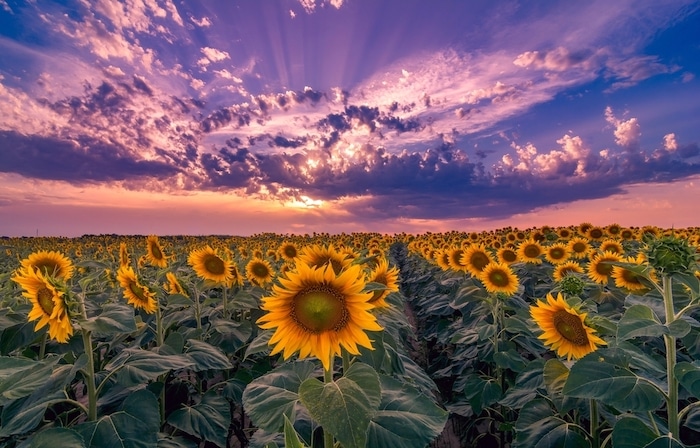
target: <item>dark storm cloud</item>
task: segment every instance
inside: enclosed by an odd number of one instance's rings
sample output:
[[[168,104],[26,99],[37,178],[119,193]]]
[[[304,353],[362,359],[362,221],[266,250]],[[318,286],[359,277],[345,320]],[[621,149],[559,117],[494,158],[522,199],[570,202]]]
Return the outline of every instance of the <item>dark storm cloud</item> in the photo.
[[[87,182],[115,181],[149,177],[163,179],[177,174],[181,171],[165,162],[136,159],[123,147],[97,140],[90,136],[76,136],[74,141],[50,137],[26,136],[14,131],[0,131],[0,147],[3,155],[0,159],[0,171],[17,173],[27,177],[51,180],[59,180],[79,184]]]

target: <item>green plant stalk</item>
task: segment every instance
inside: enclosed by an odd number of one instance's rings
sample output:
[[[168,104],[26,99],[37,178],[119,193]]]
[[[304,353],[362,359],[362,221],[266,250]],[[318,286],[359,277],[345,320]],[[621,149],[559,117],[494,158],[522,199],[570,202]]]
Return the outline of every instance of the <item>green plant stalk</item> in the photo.
[[[668,428],[671,436],[675,438],[679,438],[678,388],[679,390],[679,385],[674,372],[676,361],[676,339],[673,335],[667,334],[663,336],[666,348],[667,374],[667,385],[668,383],[667,400]],[[670,325],[675,319],[672,288],[672,282],[670,276],[664,275],[662,279],[663,298],[664,300],[666,319],[666,326]]]
[[[162,312],[160,304],[160,299],[158,302],[156,309],[156,342],[158,347],[162,346],[164,342],[164,337],[162,325]],[[167,377],[167,373],[162,376],[162,381],[163,385],[160,392],[159,401],[161,423],[165,422],[165,401],[166,399],[165,388]]]
[[[343,374],[345,374],[352,364],[349,352],[348,353],[346,349],[341,349],[342,356],[342,360]]]
[[[592,440],[592,444],[593,448],[598,448],[600,443],[600,436],[598,422],[599,419],[597,402],[594,398],[589,400],[590,408],[590,433]]]
[[[227,289],[226,283],[222,284],[222,289],[223,309],[223,315],[224,319],[228,319],[228,312],[227,305],[228,307],[227,301],[228,303],[227,293],[228,287]]]
[[[194,291],[195,317],[196,323],[196,327],[198,331],[198,339],[202,340],[201,339],[201,313],[199,296],[199,292],[197,288],[195,288]]]
[[[323,427],[324,448],[334,448],[334,438],[332,434]],[[331,360],[331,365],[329,369],[324,369],[324,383],[328,383],[333,382],[333,357]]]
[[[47,344],[48,336],[48,329],[44,334],[41,340],[39,350],[38,356],[38,360],[43,360],[45,356],[46,342]]]
[[[95,373],[94,356],[92,344],[91,331],[83,329],[81,329],[85,355],[87,359],[87,364],[86,369],[80,369],[83,375],[86,383],[88,396],[88,421],[94,421],[97,417],[97,391],[95,383]],[[84,297],[84,293],[78,295],[82,317],[84,321],[88,320]]]

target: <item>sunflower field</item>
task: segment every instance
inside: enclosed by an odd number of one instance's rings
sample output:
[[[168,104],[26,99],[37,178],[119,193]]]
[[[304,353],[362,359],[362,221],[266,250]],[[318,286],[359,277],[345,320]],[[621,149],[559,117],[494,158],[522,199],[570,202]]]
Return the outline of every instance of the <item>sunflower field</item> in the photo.
[[[80,238],[0,238],[0,447],[311,447],[322,448],[580,447],[643,448],[700,446],[700,228],[670,229],[583,224],[563,227],[505,228],[492,231],[385,235],[380,233],[228,236],[143,236],[87,235]]]

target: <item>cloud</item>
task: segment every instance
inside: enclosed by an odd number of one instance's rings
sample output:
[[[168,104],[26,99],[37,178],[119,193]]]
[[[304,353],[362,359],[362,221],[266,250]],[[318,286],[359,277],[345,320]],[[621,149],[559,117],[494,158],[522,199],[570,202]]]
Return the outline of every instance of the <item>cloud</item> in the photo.
[[[675,133],[669,133],[664,136],[664,149],[668,151],[669,152],[675,152],[678,148],[678,142],[677,144]]]
[[[641,135],[641,130],[637,118],[631,118],[627,120],[622,120],[615,117],[610,106],[605,108],[605,115],[606,121],[615,127],[614,132],[615,142],[620,146],[626,148],[635,148],[638,146]]]

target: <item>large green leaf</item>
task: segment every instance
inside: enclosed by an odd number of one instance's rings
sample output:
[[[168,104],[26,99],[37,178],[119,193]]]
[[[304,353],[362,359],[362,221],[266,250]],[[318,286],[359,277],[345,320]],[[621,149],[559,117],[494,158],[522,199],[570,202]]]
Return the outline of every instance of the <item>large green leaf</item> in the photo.
[[[130,333],[136,331],[137,329],[134,317],[134,308],[128,305],[117,303],[107,303],[103,308],[99,315],[79,322],[81,328],[101,334],[108,335],[119,333]]]
[[[517,377],[514,386],[508,389],[502,399],[498,400],[500,404],[507,406],[513,409],[519,409],[538,395],[538,390],[545,387],[542,373],[543,371],[544,360],[540,359],[536,359],[527,364],[527,366]]]
[[[205,394],[200,403],[193,406],[186,406],[173,412],[167,419],[167,423],[186,433],[215,444],[220,447],[226,447],[226,443],[229,425],[231,420],[229,403],[226,399],[216,394],[216,390],[212,389]]]
[[[194,362],[189,358],[183,355],[163,355],[153,352],[140,349],[125,349],[104,368],[108,371],[119,370],[116,375],[116,379],[119,384],[129,387],[142,384],[172,370],[176,370],[193,366]]]
[[[676,439],[669,436],[660,436],[654,440],[650,443],[644,446],[644,448],[687,448],[685,445]]]
[[[285,415],[284,420],[284,430],[285,448],[306,448],[306,445],[303,444],[289,419]]]
[[[298,361],[283,365],[249,383],[242,395],[244,409],[256,426],[271,432],[281,433],[283,429],[285,414],[291,421],[295,421],[296,409],[299,405],[299,387],[303,381],[311,377],[317,370],[316,364],[311,361]]]
[[[476,415],[480,414],[482,410],[499,401],[502,396],[502,390],[499,382],[493,378],[485,377],[475,374],[471,374],[467,379],[464,387],[466,395]]]
[[[213,370],[224,370],[233,368],[233,366],[223,352],[217,348],[205,342],[193,339],[190,339],[187,343],[187,347],[185,351],[185,356],[194,362],[192,368],[194,371]]]
[[[448,412],[437,406],[433,400],[422,394],[416,388],[385,375],[379,375],[382,396],[379,407],[371,421],[367,437],[367,446],[371,447],[394,448],[422,448],[426,446],[442,432],[448,417]]]
[[[58,400],[66,396],[62,393],[57,392],[55,393],[41,398],[43,399],[31,400],[29,396],[16,400],[3,407],[2,412],[2,417],[0,429],[0,438],[7,437],[14,434],[20,434],[28,432],[34,429],[40,424],[49,405]]]
[[[654,432],[639,419],[630,417],[624,417],[615,423],[612,433],[612,442],[613,448],[642,448],[654,440],[657,436]]]
[[[302,383],[299,388],[299,396],[301,401],[308,410],[313,419],[320,423],[323,428],[333,434],[344,448],[365,448],[367,432],[370,421],[381,401],[381,392],[379,378],[376,372],[367,364],[356,362],[345,373],[343,377],[335,381],[324,383],[315,378],[309,378]]]
[[[61,427],[55,427],[39,432],[30,439],[30,448],[48,448],[67,447],[76,448],[85,447],[85,442],[80,434],[72,429]]]
[[[41,361],[23,362],[9,361],[11,368],[4,369],[4,379],[0,380],[0,407],[9,401],[29,395],[44,384],[52,373],[55,365],[61,358],[57,356],[51,356]],[[2,357],[0,360],[4,361],[11,358]]]
[[[254,338],[247,347],[244,356],[244,360],[250,356],[257,353],[268,352],[270,351],[269,341],[273,333],[273,332],[268,330],[260,332],[257,337]]]
[[[668,328],[661,324],[653,310],[645,305],[633,305],[627,309],[623,316],[618,323],[617,338],[620,341],[642,336],[647,336],[656,337],[668,333]]]
[[[610,351],[600,350],[589,354],[576,362],[572,367],[563,389],[565,395],[582,398],[592,398],[613,406],[622,411],[649,411],[657,409],[661,404],[664,398],[660,391],[647,380],[637,375],[628,369],[619,365],[608,362],[606,356]],[[611,360],[615,356],[610,356]]]
[[[516,436],[513,446],[515,448],[546,448],[550,447],[567,448],[590,448],[590,441],[574,430],[575,425],[570,424],[560,418],[553,415],[553,411],[544,399],[537,399],[529,403],[521,409],[518,419],[515,424]]]
[[[143,389],[133,393],[126,398],[120,411],[104,416],[96,421],[82,424],[75,427],[85,441],[85,446],[89,448],[156,448],[157,444],[157,434],[160,428],[160,416],[158,403],[156,397],[147,390]]]
[[[677,379],[683,387],[685,387],[695,398],[700,397],[700,369],[695,365],[688,362],[679,362],[674,369],[674,373]]]

